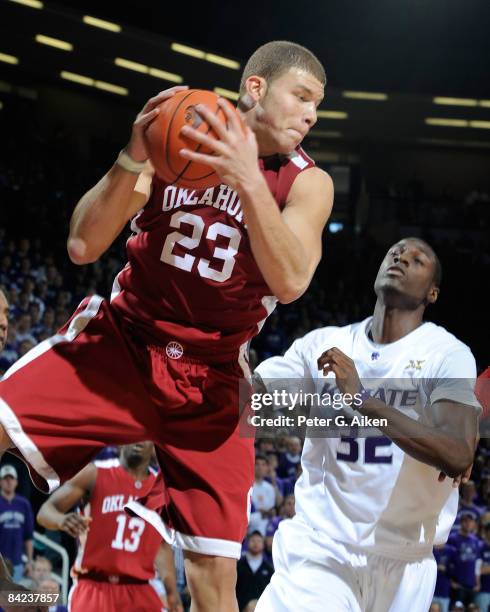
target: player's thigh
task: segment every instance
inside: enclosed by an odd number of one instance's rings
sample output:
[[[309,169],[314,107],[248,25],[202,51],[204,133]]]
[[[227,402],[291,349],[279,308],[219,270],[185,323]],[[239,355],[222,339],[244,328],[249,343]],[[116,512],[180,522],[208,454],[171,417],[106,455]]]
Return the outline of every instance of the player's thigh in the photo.
[[[343,568],[333,568],[306,561],[303,564],[294,568],[294,572],[286,572],[282,570],[276,570],[268,586],[260,598],[255,612],[291,612],[299,610],[304,610],[310,612],[325,612],[326,608],[330,612],[362,612],[355,594],[355,588]]]
[[[162,511],[162,520],[175,531],[177,543],[186,550],[202,554],[228,557],[239,559],[241,552],[241,545],[247,529],[250,505],[250,496],[253,479],[253,464],[254,448],[252,439],[241,438],[238,428],[214,449],[205,451],[188,448],[180,448],[167,445],[163,448],[157,446],[157,457],[162,470],[166,496],[166,503]],[[192,435],[199,435],[198,429]]]
[[[157,445],[157,455],[162,471],[167,502],[162,513],[163,521],[177,532],[177,543],[183,548],[192,552],[226,557],[239,558],[241,553],[241,543],[247,530],[251,488],[254,477],[254,441],[251,435],[245,435],[239,424],[238,388],[239,378],[236,370],[182,362],[167,364],[173,379],[179,382],[178,389],[189,397],[186,404],[168,414],[162,440]]]
[[[283,521],[275,535],[273,545],[273,558],[275,571],[270,583],[260,598],[255,612],[290,612],[298,610],[307,610],[313,612],[324,612],[328,601],[328,612],[361,612],[359,586],[355,568],[349,563],[347,558],[342,558],[338,551],[329,550],[328,546],[321,546],[307,527],[295,520]]]
[[[0,383],[0,421],[13,443],[38,474],[48,481],[66,480],[92,459],[97,450],[108,444],[120,444],[141,441],[147,438],[148,425],[145,421],[149,407],[145,402],[145,389],[130,346],[113,317],[109,306],[98,295],[83,301],[69,322],[58,334],[36,346],[11,368]]]
[[[409,562],[387,559],[380,561],[371,573],[372,579],[370,603],[368,607],[368,612],[426,612],[429,608],[433,597],[437,575],[437,564],[433,557],[428,557],[420,561]]]

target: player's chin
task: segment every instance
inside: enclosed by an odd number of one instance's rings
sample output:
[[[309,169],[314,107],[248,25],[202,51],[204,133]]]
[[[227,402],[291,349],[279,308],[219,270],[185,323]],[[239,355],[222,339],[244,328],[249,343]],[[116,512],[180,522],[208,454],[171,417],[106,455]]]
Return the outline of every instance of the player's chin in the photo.
[[[289,138],[277,144],[277,153],[281,155],[288,155],[294,152],[297,147],[302,143],[302,139],[295,139]]]

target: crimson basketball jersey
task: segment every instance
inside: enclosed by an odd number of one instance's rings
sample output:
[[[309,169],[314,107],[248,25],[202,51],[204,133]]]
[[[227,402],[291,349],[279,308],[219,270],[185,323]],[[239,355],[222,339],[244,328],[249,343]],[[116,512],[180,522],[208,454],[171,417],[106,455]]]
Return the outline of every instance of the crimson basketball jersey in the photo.
[[[89,501],[81,513],[92,518],[88,532],[81,537],[77,557],[73,568],[75,574],[91,571],[99,572],[108,576],[117,575],[129,576],[146,581],[153,578],[155,573],[154,562],[162,539],[153,528],[141,518],[128,516],[124,510],[124,504],[147,494],[155,487],[157,472],[150,467],[150,473],[143,481],[138,481],[121,466],[118,458],[100,461],[95,461],[97,472],[96,482]]]
[[[186,351],[189,355],[206,356],[216,361],[229,360],[260,330],[262,324],[275,307],[277,300],[265,282],[253,256],[238,194],[226,185],[199,191],[172,186],[154,176],[150,200],[131,222],[133,233],[127,243],[128,263],[115,280],[111,299],[113,307],[150,343],[168,345],[172,340],[176,358]],[[292,154],[259,159],[260,168],[279,207],[283,209],[293,182],[299,173],[315,165],[299,146]]]

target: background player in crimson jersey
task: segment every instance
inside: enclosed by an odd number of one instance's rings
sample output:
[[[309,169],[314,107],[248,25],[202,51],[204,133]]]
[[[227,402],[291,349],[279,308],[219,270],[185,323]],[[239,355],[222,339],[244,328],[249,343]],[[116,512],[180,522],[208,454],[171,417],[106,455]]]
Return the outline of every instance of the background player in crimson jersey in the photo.
[[[316,110],[323,97],[326,78],[322,65],[309,50],[290,42],[272,42],[259,48],[246,64],[240,87],[247,131],[245,135],[234,114],[225,108],[229,129],[223,130],[205,108],[196,109],[218,132],[220,140],[209,144],[216,155],[205,160],[216,169],[224,184],[214,189],[196,192],[165,184],[147,169],[144,130],[158,113],[158,105],[183,88],[171,88],[150,99],[136,118],[126,150],[102,179],[81,198],[72,216],[67,250],[74,263],[85,264],[98,260],[132,217],[133,236],[127,241],[128,263],[116,279],[110,304],[97,295],[83,302],[67,325],[16,363],[0,384],[0,447],[21,454],[30,463],[34,480],[52,489],[87,464],[103,445],[153,440],[165,483],[164,505],[159,514],[133,501],[131,509],[149,521],[169,540],[185,549],[187,579],[195,611],[229,612],[237,608],[235,595],[236,563],[245,533],[254,459],[253,440],[239,437],[239,379],[248,373],[247,346],[279,299],[283,304],[296,299],[306,290],[321,256],[321,236],[333,203],[332,181],[300,148],[301,141],[316,121]],[[202,137],[189,130],[186,135],[201,143]],[[181,154],[190,159],[195,155],[185,150]]]
[[[154,577],[156,565],[166,588],[170,611],[181,612],[183,608],[177,591],[175,573],[171,548],[157,536],[152,528],[139,518],[130,518],[124,511],[124,504],[132,498],[147,494],[156,484],[156,471],[149,467],[154,445],[149,441],[122,447],[120,458],[92,462],[72,479],[59,488],[42,506],[38,514],[38,522],[49,529],[60,530],[80,539],[80,545],[72,573],[75,582],[69,597],[72,612],[92,610],[103,612],[122,610],[160,611],[163,605],[156,592],[148,581]],[[85,505],[81,514],[70,510],[81,502]]]

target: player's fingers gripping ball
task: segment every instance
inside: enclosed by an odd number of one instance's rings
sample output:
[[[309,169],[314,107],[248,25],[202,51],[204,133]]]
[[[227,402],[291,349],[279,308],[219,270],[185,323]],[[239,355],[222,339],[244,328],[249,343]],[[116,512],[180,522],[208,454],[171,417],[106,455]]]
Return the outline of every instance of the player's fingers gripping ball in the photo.
[[[181,133],[182,127],[189,126],[201,133],[215,139],[220,139],[218,135],[197,111],[196,106],[200,104],[205,105],[223,125],[227,126],[227,119],[223,109],[218,105],[219,96],[213,92],[205,90],[185,90],[176,94],[161,104],[159,114],[146,131],[145,136],[147,150],[156,173],[165,181],[179,186],[198,190],[219,185],[221,181],[217,174],[210,166],[203,163],[185,159],[178,153],[184,148],[194,152],[210,155],[215,154],[210,148]],[[240,116],[231,103],[225,102],[242,123]]]

